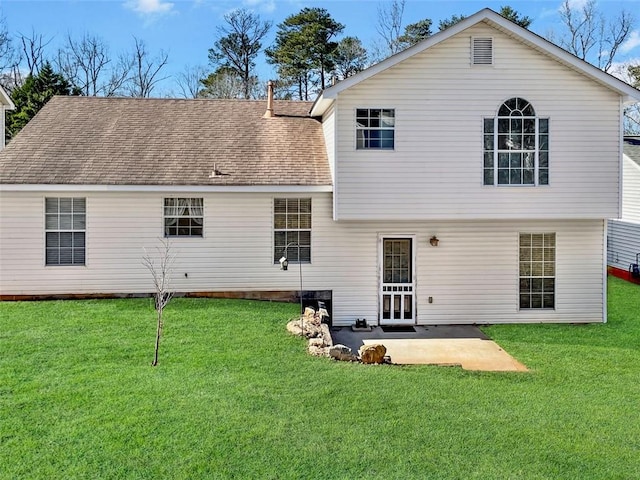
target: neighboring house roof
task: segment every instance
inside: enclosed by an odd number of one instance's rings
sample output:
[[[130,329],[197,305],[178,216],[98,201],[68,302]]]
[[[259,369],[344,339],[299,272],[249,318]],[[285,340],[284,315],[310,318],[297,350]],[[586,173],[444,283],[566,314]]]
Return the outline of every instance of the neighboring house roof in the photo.
[[[640,136],[628,136],[624,138],[623,150],[625,155],[626,156],[640,167]]]
[[[311,104],[306,102],[275,101],[273,118],[262,118],[267,106],[266,101],[108,98],[55,96],[0,153],[0,184],[129,185],[251,186],[256,185],[321,186],[331,185],[331,176],[324,143],[321,123],[308,115]]]
[[[339,93],[421,52],[438,44],[479,23],[484,22],[508,35],[521,41],[538,51],[551,57],[570,68],[613,90],[622,96],[625,103],[631,103],[640,101],[640,91],[559,47],[530,31],[506,19],[499,14],[490,9],[486,8],[448,28],[388,58],[383,61],[324,90],[316,100],[311,111],[312,116],[321,116],[333,102]]]

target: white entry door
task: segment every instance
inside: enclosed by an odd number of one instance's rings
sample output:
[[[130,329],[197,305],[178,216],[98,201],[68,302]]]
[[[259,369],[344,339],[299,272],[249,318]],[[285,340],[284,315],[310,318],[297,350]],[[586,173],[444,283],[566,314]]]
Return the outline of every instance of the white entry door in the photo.
[[[381,255],[380,290],[379,294],[380,300],[380,325],[388,325],[415,324],[415,313],[414,254],[414,239],[406,237],[381,237]]]

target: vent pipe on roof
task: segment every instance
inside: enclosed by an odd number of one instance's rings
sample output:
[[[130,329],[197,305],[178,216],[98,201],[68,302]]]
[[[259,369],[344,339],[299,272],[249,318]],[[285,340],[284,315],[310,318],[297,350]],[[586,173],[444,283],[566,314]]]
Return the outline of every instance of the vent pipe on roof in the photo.
[[[270,80],[267,84],[267,109],[262,118],[272,118],[274,115],[273,109],[274,99],[274,82]]]

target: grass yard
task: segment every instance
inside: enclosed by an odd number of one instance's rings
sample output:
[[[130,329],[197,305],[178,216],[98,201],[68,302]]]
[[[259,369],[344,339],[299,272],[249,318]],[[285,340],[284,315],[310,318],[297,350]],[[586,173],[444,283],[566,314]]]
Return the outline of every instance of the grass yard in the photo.
[[[510,353],[533,370],[529,373],[477,373],[450,367],[408,366],[365,366],[308,357],[303,340],[286,334],[285,322],[296,314],[297,305],[230,300],[174,299],[165,312],[166,326],[159,367],[151,367],[155,331],[154,314],[150,299],[15,303],[0,303],[0,479],[92,479],[99,478],[146,479],[218,478],[255,479],[429,478],[484,479],[640,479],[640,286],[609,278],[609,323],[601,326],[519,325],[489,327],[484,330]]]

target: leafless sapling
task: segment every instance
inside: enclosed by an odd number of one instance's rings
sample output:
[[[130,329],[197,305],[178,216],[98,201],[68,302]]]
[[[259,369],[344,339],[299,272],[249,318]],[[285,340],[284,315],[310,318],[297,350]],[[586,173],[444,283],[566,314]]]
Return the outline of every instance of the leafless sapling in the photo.
[[[158,365],[158,354],[163,328],[163,310],[170,301],[174,293],[171,288],[171,280],[173,265],[175,258],[168,239],[161,239],[161,245],[156,247],[156,254],[152,255],[145,250],[145,252],[142,262],[151,274],[155,290],[153,295],[155,303],[155,308],[157,316],[157,323],[154,356],[152,366]]]

